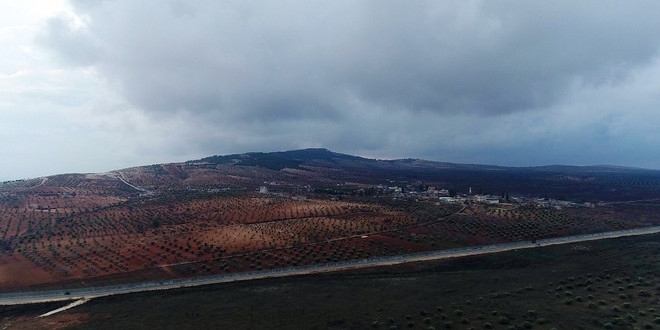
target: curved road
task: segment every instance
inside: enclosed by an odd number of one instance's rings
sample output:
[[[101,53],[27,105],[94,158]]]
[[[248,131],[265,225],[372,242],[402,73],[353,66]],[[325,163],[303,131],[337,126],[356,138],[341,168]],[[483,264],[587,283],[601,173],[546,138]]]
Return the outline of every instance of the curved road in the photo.
[[[94,298],[122,294],[190,287],[213,284],[300,275],[340,271],[371,267],[392,265],[412,262],[434,260],[488,254],[523,249],[612,238],[660,233],[660,226],[626,230],[538,240],[534,243],[530,241],[471,247],[419,253],[407,255],[365,259],[346,262],[289,268],[275,270],[180,279],[164,281],[101,287],[92,287],[80,289],[25,292],[0,294],[0,305],[14,305],[34,303],[85,299],[85,301]]]

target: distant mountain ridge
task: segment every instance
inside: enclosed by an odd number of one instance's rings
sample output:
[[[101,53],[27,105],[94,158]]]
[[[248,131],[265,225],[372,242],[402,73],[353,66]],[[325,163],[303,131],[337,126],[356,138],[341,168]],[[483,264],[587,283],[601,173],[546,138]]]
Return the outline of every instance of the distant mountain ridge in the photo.
[[[532,196],[563,198],[577,200],[617,200],[643,198],[650,196],[660,197],[660,171],[636,168],[604,165],[589,166],[554,165],[527,167],[514,167],[474,164],[461,164],[410,158],[387,160],[372,159],[338,153],[322,148],[312,148],[278,152],[237,154],[202,158],[198,161],[220,166],[233,166],[274,171],[269,174],[274,177],[283,176],[288,180],[308,180],[315,178],[327,183],[359,182],[372,185],[388,182],[425,182],[435,186],[449,188],[459,191],[467,191],[471,188],[474,193],[489,193],[499,195],[503,193],[516,193]]]
[[[216,155],[192,161],[193,162],[207,162],[215,164],[232,164],[247,166],[259,166],[274,170],[280,170],[286,168],[299,168],[301,165],[320,162],[345,165],[349,162],[362,162],[372,165],[377,165],[388,167],[384,164],[396,165],[403,167],[409,166],[414,167],[439,168],[495,170],[506,170],[537,171],[554,172],[552,171],[579,173],[598,171],[616,172],[645,171],[660,172],[660,171],[630,167],[607,165],[589,165],[585,166],[565,165],[550,165],[523,167],[518,167],[478,164],[468,164],[434,161],[412,158],[384,160],[365,158],[331,151],[325,148],[308,148],[287,151],[267,152],[252,152],[239,154],[221,155]]]
[[[174,190],[205,189],[256,190],[266,183],[295,190],[301,187],[313,187],[339,194],[349,194],[360,188],[382,186],[416,187],[425,186],[450,189],[459,193],[492,194],[500,196],[504,194],[517,194],[532,197],[543,197],[581,201],[615,201],[660,198],[660,171],[614,166],[578,166],[556,165],[529,167],[510,167],[490,165],[448,163],[411,158],[388,160],[372,159],[339,153],[321,147],[295,150],[272,152],[253,152],[240,154],[218,155],[177,163],[147,165],[95,174],[64,174],[0,184],[0,194],[12,194],[30,191],[45,194],[60,194],[86,190],[98,194],[121,197],[163,193]]]

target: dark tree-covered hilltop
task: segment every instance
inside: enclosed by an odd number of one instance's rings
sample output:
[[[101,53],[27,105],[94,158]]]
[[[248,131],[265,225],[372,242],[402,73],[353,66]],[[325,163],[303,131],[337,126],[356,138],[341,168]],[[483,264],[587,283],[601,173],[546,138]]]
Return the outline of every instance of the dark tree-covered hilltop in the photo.
[[[329,150],[314,148],[281,152],[261,153],[249,153],[207,157],[193,162],[204,162],[216,165],[228,165],[240,167],[251,167],[277,171],[289,169],[302,169],[338,183],[345,181],[375,184],[391,181],[408,182],[421,181],[461,192],[467,192],[471,186],[473,193],[507,194],[505,193],[542,197],[568,199],[579,201],[609,201],[642,199],[660,197],[660,171],[634,168],[607,166],[565,166],[561,165],[530,167],[510,167],[470,164],[460,164],[412,159],[384,160],[370,159],[333,152]]]

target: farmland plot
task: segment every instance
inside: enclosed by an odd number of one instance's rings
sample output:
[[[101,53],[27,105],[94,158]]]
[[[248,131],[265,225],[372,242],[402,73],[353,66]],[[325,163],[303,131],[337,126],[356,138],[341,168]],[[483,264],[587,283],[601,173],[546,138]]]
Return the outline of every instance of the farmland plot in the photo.
[[[38,271],[49,276],[2,280],[0,285],[4,291],[19,286],[90,278],[142,271],[157,268],[165,269],[174,276],[190,276],[201,272],[208,273],[228,272],[345,260],[400,252],[395,247],[383,247],[377,241],[359,239],[362,235],[404,227],[416,221],[413,217],[382,205],[354,202],[315,200],[303,201],[280,197],[249,194],[237,196],[185,196],[167,200],[157,199],[130,203],[120,199],[91,199],[87,202],[83,193],[67,198],[56,195],[26,197],[17,209],[4,204],[0,211],[3,239],[3,264],[11,264],[26,271]]]
[[[278,195],[240,192],[210,193],[182,190],[146,198],[132,199],[101,194],[80,187],[86,181],[62,177],[58,187],[36,183],[21,195],[5,195],[0,204],[0,291],[8,291],[27,286],[49,287],[59,283],[117,283],[111,281],[135,281],[156,278],[186,277],[319,264],[451,248],[463,246],[518,241],[630,228],[643,223],[624,219],[619,216],[638,206],[627,205],[598,212],[587,209],[552,210],[523,207],[505,209],[480,205],[467,206],[410,200],[356,198],[351,200],[295,199]],[[640,211],[640,220],[658,222],[657,215],[649,211]],[[35,274],[27,278],[22,273]]]

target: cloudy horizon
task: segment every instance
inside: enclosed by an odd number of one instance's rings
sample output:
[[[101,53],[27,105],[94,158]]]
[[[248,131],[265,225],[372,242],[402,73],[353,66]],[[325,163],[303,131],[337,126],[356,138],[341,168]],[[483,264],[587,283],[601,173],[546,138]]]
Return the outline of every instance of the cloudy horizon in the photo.
[[[125,1],[49,1],[47,6],[38,0],[0,4],[0,130],[2,166],[0,181],[72,172],[99,172],[147,164],[184,161],[219,154],[321,147],[338,152],[376,158],[418,158],[440,161],[511,166],[564,165],[613,165],[660,169],[660,40],[657,2],[569,1],[537,2],[501,1],[320,1]]]

